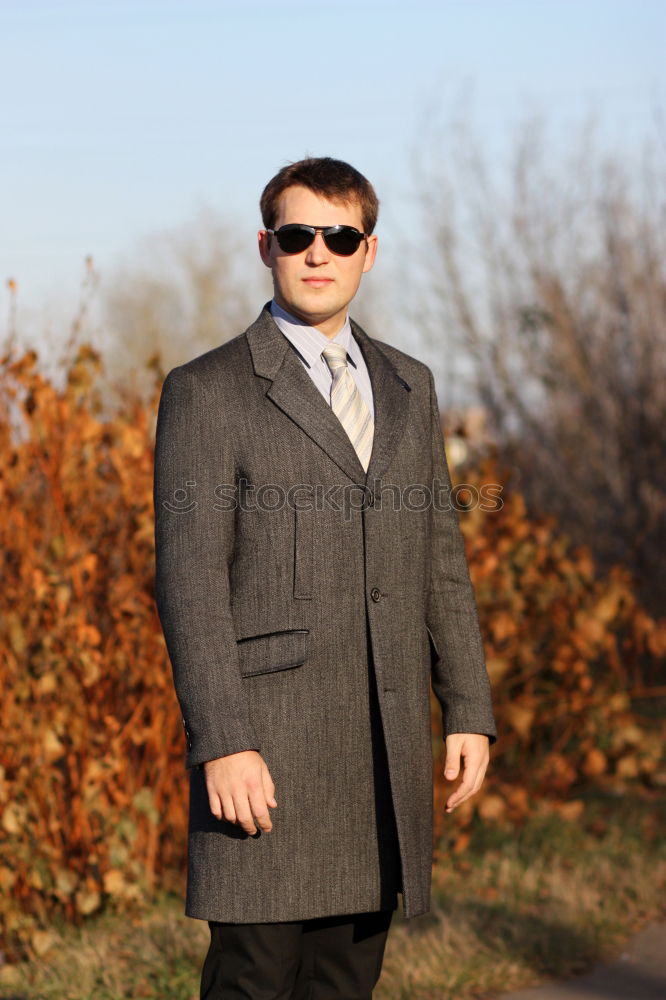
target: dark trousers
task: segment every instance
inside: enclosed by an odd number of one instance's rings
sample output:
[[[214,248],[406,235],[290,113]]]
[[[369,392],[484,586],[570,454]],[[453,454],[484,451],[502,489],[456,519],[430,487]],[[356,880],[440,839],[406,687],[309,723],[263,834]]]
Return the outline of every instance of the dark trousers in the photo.
[[[388,932],[394,910],[388,909],[377,912],[315,918],[303,921],[244,924],[209,921],[211,940],[202,970],[200,1000],[372,1000],[372,991],[380,976]]]

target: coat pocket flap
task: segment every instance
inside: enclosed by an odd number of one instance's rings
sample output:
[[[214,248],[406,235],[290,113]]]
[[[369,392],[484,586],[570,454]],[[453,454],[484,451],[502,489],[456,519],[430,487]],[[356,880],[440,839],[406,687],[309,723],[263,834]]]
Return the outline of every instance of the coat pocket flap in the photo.
[[[248,676],[283,670],[302,665],[307,657],[309,629],[291,629],[246,636],[237,639],[240,671],[243,676]]]

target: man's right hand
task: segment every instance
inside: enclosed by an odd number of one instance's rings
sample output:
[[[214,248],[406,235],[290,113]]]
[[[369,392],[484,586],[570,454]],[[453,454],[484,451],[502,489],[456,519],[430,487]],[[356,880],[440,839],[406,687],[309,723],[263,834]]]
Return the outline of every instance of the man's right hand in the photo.
[[[203,764],[211,811],[216,818],[240,825],[248,834],[253,835],[257,832],[255,822],[266,834],[273,829],[268,807],[278,806],[274,794],[275,788],[266,764],[257,750],[245,750],[206,762]]]

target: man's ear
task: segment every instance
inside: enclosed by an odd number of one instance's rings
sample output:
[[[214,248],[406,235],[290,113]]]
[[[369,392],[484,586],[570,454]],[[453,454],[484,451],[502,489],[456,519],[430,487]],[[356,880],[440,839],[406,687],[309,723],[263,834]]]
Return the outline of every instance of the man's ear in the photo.
[[[366,273],[367,271],[371,270],[374,264],[377,250],[378,238],[376,235],[370,235],[367,239],[367,244],[365,256],[365,260],[362,273]]]
[[[258,242],[259,252],[264,265],[270,269],[272,269],[271,251],[271,234],[264,230],[260,230],[258,233]]]

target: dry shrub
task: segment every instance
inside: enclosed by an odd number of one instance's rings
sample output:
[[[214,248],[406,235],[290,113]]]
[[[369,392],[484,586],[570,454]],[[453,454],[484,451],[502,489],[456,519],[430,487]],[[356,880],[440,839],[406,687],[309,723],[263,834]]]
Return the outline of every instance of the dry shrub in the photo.
[[[114,906],[128,906],[151,890],[159,874],[183,863],[185,817],[182,725],[173,694],[165,648],[153,602],[152,444],[147,409],[129,400],[112,419],[100,420],[95,384],[100,358],[84,346],[69,368],[65,387],[59,391],[38,373],[34,351],[17,360],[3,359],[0,431],[4,459],[0,482],[3,575],[0,645],[3,744],[0,759],[0,914],[5,944],[26,945],[36,927],[48,925],[55,913],[75,923],[112,901]]]
[[[666,654],[666,619],[654,620],[637,602],[632,572],[615,565],[600,579],[588,546],[575,544],[561,532],[553,515],[528,519],[523,495],[502,489],[510,471],[502,472],[495,457],[488,457],[463,480],[472,490],[461,491],[462,481],[454,475],[461,507],[466,491],[472,503],[460,515],[482,626],[486,656],[498,722],[498,740],[481,794],[465,802],[455,815],[458,827],[467,828],[476,815],[485,822],[518,822],[549,807],[565,819],[578,819],[584,802],[576,797],[591,787],[616,795],[636,784],[654,795],[665,785],[663,725],[637,712],[637,700],[666,695],[666,689],[645,687],[644,678],[655,675]],[[439,766],[435,772],[436,845],[446,830],[444,804],[455,785],[444,780]],[[499,510],[483,510],[475,498],[492,484],[500,485],[502,504]],[[433,728],[436,733],[436,707],[433,703]]]

